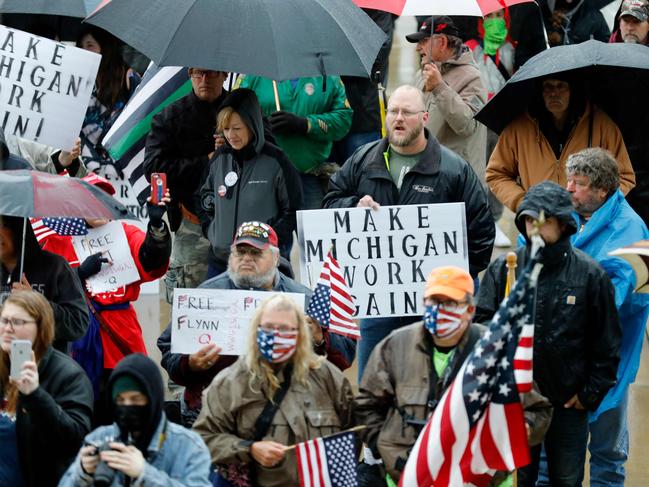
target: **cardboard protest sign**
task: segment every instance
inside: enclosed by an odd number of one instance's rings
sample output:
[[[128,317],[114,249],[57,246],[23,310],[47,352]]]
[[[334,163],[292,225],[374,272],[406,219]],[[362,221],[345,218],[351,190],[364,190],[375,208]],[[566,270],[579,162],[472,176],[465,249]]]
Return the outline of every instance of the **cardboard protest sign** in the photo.
[[[377,211],[367,208],[297,211],[297,226],[301,252],[300,261],[300,277],[303,284],[313,289],[328,251],[331,247],[342,269],[356,305],[355,318],[423,315],[422,294],[428,273],[435,267],[446,265],[456,265],[468,271],[468,251],[464,202],[425,205],[383,206]]]
[[[71,149],[79,134],[94,85],[101,58],[98,54],[0,25],[0,123],[6,135],[14,135],[66,150]]]
[[[172,307],[171,353],[193,354],[208,343],[215,343],[222,348],[221,355],[240,355],[245,353],[249,332],[249,324],[258,306],[275,293],[270,292],[246,290],[189,289],[175,288]],[[302,310],[304,307],[304,295],[299,293],[282,293],[295,301]]]
[[[72,242],[79,261],[82,262],[91,255],[101,252],[111,263],[102,265],[102,271],[86,280],[91,292],[96,294],[115,290],[122,286],[132,283],[140,279],[139,273],[132,256],[126,235],[121,222],[114,221],[97,228],[89,229],[87,235],[72,237]]]

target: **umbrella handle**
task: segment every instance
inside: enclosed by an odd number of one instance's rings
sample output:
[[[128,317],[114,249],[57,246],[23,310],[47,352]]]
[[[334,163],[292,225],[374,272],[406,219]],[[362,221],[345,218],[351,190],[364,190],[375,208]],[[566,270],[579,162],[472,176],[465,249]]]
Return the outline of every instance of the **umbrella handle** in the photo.
[[[277,81],[273,80],[272,82],[274,94],[276,108],[277,112],[281,110],[279,98]]]
[[[22,242],[21,255],[20,264],[19,281],[22,281],[22,279],[24,268],[25,245],[26,235],[26,227],[28,223],[28,221],[26,217],[24,217],[23,227],[22,232]]]

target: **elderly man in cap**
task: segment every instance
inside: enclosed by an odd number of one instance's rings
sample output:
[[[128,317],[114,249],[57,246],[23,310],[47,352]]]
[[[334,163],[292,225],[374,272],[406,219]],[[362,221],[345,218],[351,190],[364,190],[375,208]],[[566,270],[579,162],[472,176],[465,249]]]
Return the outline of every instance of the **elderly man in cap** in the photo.
[[[202,289],[253,289],[259,291],[300,293],[305,295],[305,310],[312,294],[311,290],[283,274],[278,268],[280,261],[277,235],[272,227],[264,223],[254,221],[242,223],[239,227],[232,245],[226,272],[206,281],[198,287]],[[158,347],[162,353],[162,365],[167,371],[174,382],[185,387],[184,397],[181,401],[181,414],[183,425],[191,427],[201,409],[201,393],[210,383],[217,373],[235,362],[237,356],[221,356],[221,347],[216,343],[209,343],[193,354],[188,355],[171,353],[171,323],[158,339]],[[317,321],[311,319],[311,330],[316,354],[327,355],[327,359],[343,370],[350,366],[355,356],[355,341],[340,335],[331,334],[320,326]]]
[[[596,411],[609,390],[614,386],[618,367],[621,335],[613,287],[605,271],[591,257],[571,246],[570,238],[577,230],[570,193],[555,183],[547,181],[531,187],[520,204],[516,219],[516,225],[527,241],[527,246],[517,250],[519,270],[525,267],[531,248],[530,234],[536,227],[546,246],[541,250],[543,267],[538,278],[534,339],[534,379],[541,393],[548,398],[554,408],[553,417],[543,444],[546,453],[550,486],[580,487],[583,479],[588,430],[589,412]],[[504,254],[489,265],[480,286],[476,315],[480,321],[491,319],[505,295],[507,271]],[[521,485],[535,485],[541,448],[532,448],[532,466],[523,468],[526,482]]]
[[[619,29],[611,37],[611,42],[615,42],[636,43],[645,45],[649,45],[649,2],[646,0],[624,0],[619,11],[618,19],[619,25]]]
[[[487,101],[487,93],[481,80],[480,72],[468,47],[464,46],[461,37],[461,32],[449,16],[429,17],[422,23],[418,32],[406,36],[407,42],[416,43],[416,50],[421,58],[421,69],[417,74],[416,85],[424,92],[425,108],[429,115],[426,126],[440,143],[458,154],[470,164],[483,185],[485,184],[486,139],[486,127],[472,118]]]
[[[428,277],[424,293],[425,314],[422,321],[396,330],[378,344],[371,355],[359,386],[359,393],[354,403],[356,422],[369,426],[360,433],[364,441],[369,447],[365,452],[366,463],[371,463],[380,457],[390,477],[396,482],[400,476],[419,432],[479,339],[486,328],[472,322],[475,312],[473,279],[469,273],[458,267],[446,266],[434,269]],[[525,397],[526,417],[531,441],[540,442],[544,430],[543,423],[549,423],[550,412],[547,401],[534,391]]]

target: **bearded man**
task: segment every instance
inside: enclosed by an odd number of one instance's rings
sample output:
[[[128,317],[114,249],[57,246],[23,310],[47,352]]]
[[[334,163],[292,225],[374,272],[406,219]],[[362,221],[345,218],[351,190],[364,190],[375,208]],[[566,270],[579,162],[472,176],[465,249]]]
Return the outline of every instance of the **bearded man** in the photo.
[[[478,178],[467,162],[454,152],[441,145],[425,127],[429,117],[421,90],[413,86],[403,85],[396,89],[389,100],[386,118],[387,138],[361,146],[331,179],[328,193],[323,202],[325,208],[369,207],[376,210],[382,205],[399,205],[461,202],[465,204],[470,275],[475,278],[489,263],[493,247],[495,230],[485,191]],[[377,343],[395,329],[415,321],[416,317],[393,317],[361,320],[361,331],[362,339],[359,343],[359,378],[372,350]]]

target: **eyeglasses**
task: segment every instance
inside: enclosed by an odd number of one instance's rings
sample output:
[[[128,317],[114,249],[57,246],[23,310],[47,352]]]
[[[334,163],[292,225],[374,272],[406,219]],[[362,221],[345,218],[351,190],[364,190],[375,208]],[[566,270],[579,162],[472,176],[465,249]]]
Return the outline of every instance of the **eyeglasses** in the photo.
[[[393,117],[394,117],[398,116],[400,112],[401,113],[403,117],[408,118],[412,117],[420,113],[422,113],[426,111],[424,110],[412,111],[410,110],[398,108],[390,108],[387,110],[387,114]]]
[[[12,318],[0,317],[0,326],[5,327],[11,324],[13,329],[20,328],[24,326],[29,323],[36,323],[36,320],[25,320],[18,318]]]
[[[198,79],[200,79],[204,77],[204,76],[208,79],[213,79],[219,76],[222,72],[220,71],[206,70],[196,69],[192,69],[190,74],[191,78]]]
[[[269,333],[274,331],[278,331],[281,333],[298,333],[298,328],[287,325],[277,325],[269,323],[263,323],[258,326],[258,329],[264,332]]]
[[[241,246],[236,246],[232,248],[232,253],[237,257],[243,257],[247,255],[254,259],[258,258],[263,254],[263,250],[258,249],[254,247],[246,245],[239,245]]]
[[[455,307],[459,307],[468,304],[468,301],[464,300],[460,301],[450,300],[439,300],[435,298],[426,298],[425,303],[434,306]]]

